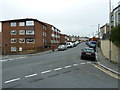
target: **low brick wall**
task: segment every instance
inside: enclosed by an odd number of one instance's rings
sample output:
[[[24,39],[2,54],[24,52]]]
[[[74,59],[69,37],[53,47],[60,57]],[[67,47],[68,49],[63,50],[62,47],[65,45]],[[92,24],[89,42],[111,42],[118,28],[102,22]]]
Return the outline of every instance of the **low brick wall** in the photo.
[[[116,46],[115,44],[111,42],[111,58],[112,62],[116,63],[120,63],[120,47]],[[103,53],[104,56],[108,59],[109,59],[109,57],[110,53],[109,55],[110,49],[110,41],[108,40],[101,40],[101,49]]]

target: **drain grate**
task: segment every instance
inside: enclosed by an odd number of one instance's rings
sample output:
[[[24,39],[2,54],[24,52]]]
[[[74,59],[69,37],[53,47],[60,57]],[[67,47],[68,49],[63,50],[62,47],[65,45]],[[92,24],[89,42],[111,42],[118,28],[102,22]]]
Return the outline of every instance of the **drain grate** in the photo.
[[[56,74],[48,76],[49,77],[54,77],[59,75],[60,74]]]
[[[39,81],[45,79],[43,78],[38,78],[40,79],[35,79],[31,81],[28,81],[31,83]]]
[[[63,74],[71,72],[72,71],[66,71],[64,72],[63,73]]]

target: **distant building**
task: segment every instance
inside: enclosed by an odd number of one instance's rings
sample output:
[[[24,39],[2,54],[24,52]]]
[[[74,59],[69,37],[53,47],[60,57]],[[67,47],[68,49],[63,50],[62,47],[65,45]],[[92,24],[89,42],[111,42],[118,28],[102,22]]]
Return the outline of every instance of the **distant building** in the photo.
[[[101,27],[100,28],[100,32],[99,36],[100,34],[100,39],[102,39],[104,35],[109,34],[109,32],[110,28],[108,23],[107,23]]]
[[[119,2],[117,7],[113,9],[113,11],[111,13],[111,27],[115,27],[116,25],[120,24],[120,2]]]
[[[2,55],[2,32],[0,32],[0,55]]]

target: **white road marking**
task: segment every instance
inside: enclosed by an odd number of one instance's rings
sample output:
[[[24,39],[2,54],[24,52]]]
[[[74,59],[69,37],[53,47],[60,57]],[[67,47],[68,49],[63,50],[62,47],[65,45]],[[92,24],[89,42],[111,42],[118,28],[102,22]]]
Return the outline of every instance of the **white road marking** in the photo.
[[[19,80],[20,80],[20,78],[16,78],[16,79],[9,80],[4,82],[6,84],[12,82]]]
[[[70,65],[66,66],[64,67],[66,68],[70,68],[72,66]]]
[[[18,57],[21,58],[26,58],[24,57]]]
[[[57,68],[53,70],[55,70],[55,71],[63,69],[61,68]]]
[[[91,64],[91,62],[86,62],[89,64]]]
[[[73,64],[73,66],[76,66],[80,64],[78,64]]]
[[[37,73],[25,76],[25,78],[27,78],[32,77],[38,75],[36,74]]]
[[[49,70],[41,72],[41,74],[45,74],[46,73],[51,72],[51,70]]]
[[[2,62],[9,61],[7,60],[0,60]]]
[[[86,63],[82,63],[80,64],[84,64]]]

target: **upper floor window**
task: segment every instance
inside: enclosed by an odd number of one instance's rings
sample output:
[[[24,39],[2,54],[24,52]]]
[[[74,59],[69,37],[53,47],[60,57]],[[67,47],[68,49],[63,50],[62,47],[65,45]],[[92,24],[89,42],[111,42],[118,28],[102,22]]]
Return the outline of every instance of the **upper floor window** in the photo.
[[[16,35],[16,30],[11,30],[11,35]]]
[[[26,26],[34,26],[34,21],[26,21]]]
[[[16,43],[18,41],[14,38],[12,38],[11,41],[11,43]]]
[[[54,30],[54,27],[52,27],[52,30]]]
[[[20,38],[22,39],[19,39],[19,43],[25,43],[25,39],[24,38]]]
[[[34,43],[35,41],[35,39],[26,39],[26,42],[29,43]]]
[[[46,25],[43,25],[43,29],[46,30],[47,26],[46,28]]]
[[[25,35],[25,30],[19,30],[19,35]]]
[[[19,22],[19,26],[25,26],[25,22]]]
[[[16,22],[11,22],[11,27],[15,27],[16,26]]]
[[[34,30],[26,30],[26,35],[34,35]]]

